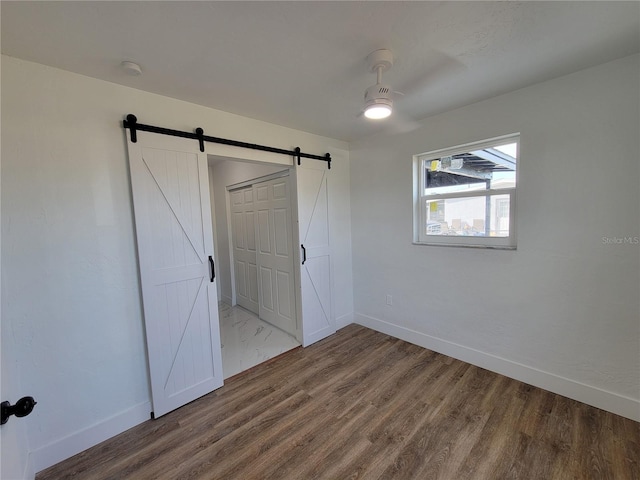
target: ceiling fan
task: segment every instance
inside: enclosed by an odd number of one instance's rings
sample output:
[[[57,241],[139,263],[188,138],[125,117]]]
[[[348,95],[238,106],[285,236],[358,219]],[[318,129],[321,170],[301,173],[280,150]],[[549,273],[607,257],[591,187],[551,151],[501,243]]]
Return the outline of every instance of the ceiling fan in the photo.
[[[395,117],[387,129],[396,133],[406,133],[419,128],[421,124],[406,112],[394,112],[394,98],[399,94],[404,97],[405,93],[410,96],[419,95],[429,87],[462,73],[466,67],[459,61],[446,54],[433,50],[423,57],[428,60],[425,64],[428,68],[424,68],[422,72],[403,84],[401,88],[402,92],[394,90],[389,84],[383,83],[382,74],[387,71],[393,66],[394,60],[392,52],[387,49],[380,49],[372,52],[366,58],[369,70],[377,75],[376,84],[368,87],[365,91],[363,108],[358,116],[363,115],[369,119],[377,120],[388,118],[393,112]]]
[[[369,87],[365,90],[363,112],[364,116],[370,119],[384,119],[391,115],[393,108],[393,94],[399,92],[394,92],[389,84],[382,84],[382,73],[390,69],[393,64],[393,56],[390,50],[384,49],[380,49],[373,52],[367,56],[367,61],[370,71],[377,74],[377,79],[376,84]]]

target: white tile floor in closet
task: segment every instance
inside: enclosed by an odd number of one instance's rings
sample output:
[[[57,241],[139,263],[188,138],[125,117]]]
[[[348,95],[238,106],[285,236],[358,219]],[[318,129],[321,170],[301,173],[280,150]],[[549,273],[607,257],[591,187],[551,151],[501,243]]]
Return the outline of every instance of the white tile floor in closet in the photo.
[[[219,311],[224,379],[228,378],[296,347],[301,345],[294,337],[275,327],[261,320],[254,314],[238,306],[233,307],[221,302],[219,306]]]

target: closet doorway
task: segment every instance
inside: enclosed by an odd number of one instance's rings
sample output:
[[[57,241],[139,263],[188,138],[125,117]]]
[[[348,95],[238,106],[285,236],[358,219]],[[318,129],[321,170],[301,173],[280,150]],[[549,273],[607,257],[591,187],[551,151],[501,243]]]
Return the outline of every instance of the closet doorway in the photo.
[[[277,331],[290,336],[298,345],[307,346],[336,332],[336,324],[333,312],[331,248],[329,242],[329,213],[330,171],[325,162],[302,158],[300,163],[289,164],[215,155],[211,152],[208,157],[213,217],[218,297],[224,304],[251,314],[263,324],[252,328],[251,337],[267,337],[268,331],[274,331],[267,341],[272,341]],[[244,220],[235,227],[254,235],[241,242],[233,239],[232,194],[251,186],[251,193],[246,189],[235,201]],[[248,351],[250,328],[236,335],[243,353]],[[243,323],[230,321],[220,310],[221,337],[225,337],[226,324]],[[250,250],[244,260],[234,250],[234,243],[255,252],[255,261]],[[228,378],[225,358],[229,350],[223,338],[222,353],[225,378]],[[238,305],[238,297],[244,296],[255,305],[249,308]],[[289,221],[291,234],[282,235],[278,225]],[[287,257],[291,258],[289,272],[276,263]],[[236,256],[245,264],[244,269],[238,268],[236,273]],[[290,348],[275,354],[260,355],[263,362]],[[284,193],[289,200],[285,208],[279,203]],[[255,309],[256,297],[260,319],[250,309]],[[253,203],[254,207],[238,206],[247,202]],[[342,153],[336,151],[337,159]]]
[[[260,319],[259,266],[263,262],[266,267],[263,271],[264,281],[267,285],[283,281],[286,274],[274,275],[275,279],[267,275],[270,264],[265,257],[270,247],[282,242],[279,229],[271,227],[282,221],[283,212],[286,219],[296,219],[295,180],[292,166],[246,161],[240,159],[208,155],[209,177],[212,206],[212,217],[216,258],[223,371],[225,379],[301,345],[302,331],[302,318],[297,304],[299,292],[295,291],[297,283],[293,284],[293,292],[289,291],[292,314],[290,324],[295,326],[291,334],[267,320],[268,310],[282,311],[282,296],[288,293],[284,290],[272,297],[273,301],[263,301],[263,313]],[[282,195],[279,188],[271,188],[271,192],[260,189],[260,196],[254,191],[271,181],[276,184],[281,180],[287,181],[288,212],[275,211],[281,206],[272,202]],[[270,215],[262,212],[263,226],[258,225],[258,210],[273,210]],[[258,237],[259,229],[268,230],[274,235],[263,235],[262,243]],[[295,251],[295,232],[293,238],[289,237],[288,249]],[[299,260],[293,255],[291,266],[296,267]],[[234,240],[234,229],[241,234]],[[291,226],[298,225],[293,220],[289,220]],[[273,294],[281,290],[271,288]],[[267,204],[265,209],[258,204]],[[282,244],[277,248],[282,251]],[[259,250],[263,251],[259,258]]]
[[[235,185],[227,186],[229,210],[229,227],[235,295],[237,304],[254,313],[261,319],[299,339],[300,331],[296,313],[295,290],[292,200],[289,173],[288,169],[268,176],[252,179]]]

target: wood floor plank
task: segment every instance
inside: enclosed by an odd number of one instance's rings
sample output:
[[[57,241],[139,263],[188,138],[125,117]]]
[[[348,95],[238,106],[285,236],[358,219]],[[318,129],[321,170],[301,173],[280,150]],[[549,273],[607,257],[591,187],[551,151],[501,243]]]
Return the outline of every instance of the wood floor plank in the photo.
[[[37,474],[37,480],[62,479],[102,480],[107,479],[277,480],[396,479],[482,480],[486,479],[617,480],[639,480],[640,424],[356,325],[352,325],[307,348],[299,348],[227,380],[224,387],[158,419],[148,421]]]
[[[317,408],[310,397],[304,392],[298,392],[299,401],[294,403],[283,402],[273,411],[268,411],[260,418],[245,425],[219,441],[201,450],[198,454],[194,455],[174,469],[173,478],[211,479],[242,478],[247,479],[262,478],[267,466],[281,458],[278,451],[283,450],[287,451],[291,448],[289,444],[290,440],[322,427],[323,417],[318,415]],[[299,415],[311,419],[304,423],[299,421]]]
[[[307,458],[304,465],[298,470],[298,477],[306,479],[329,478],[340,478],[335,476],[335,471],[350,463],[355,458],[371,447],[371,442],[363,433],[366,427],[377,414],[377,408],[370,404],[358,404],[340,419],[340,428],[332,432],[333,436],[330,440],[319,446]]]
[[[387,416],[382,426],[379,424],[375,431],[378,434],[369,434],[370,446],[360,454],[353,458],[350,462],[346,463],[330,477],[320,476],[316,478],[351,478],[355,479],[366,478],[378,478],[393,461],[397,453],[402,447],[407,439],[417,427],[421,419],[427,417],[429,411],[433,409],[425,403],[418,403],[413,408],[403,410],[392,416]]]

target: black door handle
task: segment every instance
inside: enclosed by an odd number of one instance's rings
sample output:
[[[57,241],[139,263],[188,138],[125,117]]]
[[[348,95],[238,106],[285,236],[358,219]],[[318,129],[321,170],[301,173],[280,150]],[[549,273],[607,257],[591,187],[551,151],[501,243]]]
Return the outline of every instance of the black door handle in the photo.
[[[214,261],[212,257],[213,256],[209,256],[210,276],[210,282],[213,282],[215,278],[215,268]]]
[[[305,264],[306,260],[306,249],[302,243],[301,246],[303,253],[303,259],[301,263],[303,265]]]
[[[17,417],[23,417],[29,415],[32,411],[34,407],[37,403],[32,396],[27,396],[29,397],[24,397],[17,401],[15,405],[12,406],[9,401],[4,401],[0,404],[1,410],[1,424],[4,425],[9,419],[10,415],[15,415]]]

